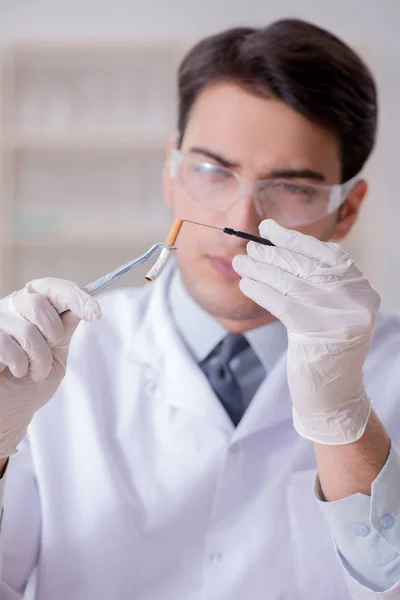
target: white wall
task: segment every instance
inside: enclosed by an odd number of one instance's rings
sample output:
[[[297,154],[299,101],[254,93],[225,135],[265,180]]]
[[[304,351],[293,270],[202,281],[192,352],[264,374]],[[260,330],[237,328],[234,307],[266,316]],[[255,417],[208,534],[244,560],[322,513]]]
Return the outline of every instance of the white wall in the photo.
[[[365,40],[378,48],[385,42],[399,45],[397,39],[400,9],[398,0],[337,0],[330,2],[323,0],[283,0],[273,2],[268,0],[156,0],[145,2],[138,0],[0,0],[0,37],[38,36],[49,38],[64,36],[68,37],[75,36],[91,37],[104,36],[137,36],[146,37],[161,36],[196,37],[227,26],[238,24],[261,24],[286,16],[299,16],[331,28],[337,33]]]
[[[398,195],[398,140],[400,136],[400,121],[399,117],[400,93],[399,61],[400,57],[400,0],[337,0],[330,2],[323,0],[201,0],[156,0],[144,2],[139,0],[55,0],[0,0],[0,43],[22,38],[41,39],[82,38],[86,39],[170,37],[191,40],[229,26],[248,24],[261,25],[282,17],[295,16],[307,19],[330,29],[360,49],[375,72],[379,84],[381,113],[378,145],[368,170],[372,182],[370,196],[356,235],[348,246],[381,293],[387,305],[400,309],[400,282],[397,274],[400,270],[400,199]],[[356,248],[362,238],[362,251]]]

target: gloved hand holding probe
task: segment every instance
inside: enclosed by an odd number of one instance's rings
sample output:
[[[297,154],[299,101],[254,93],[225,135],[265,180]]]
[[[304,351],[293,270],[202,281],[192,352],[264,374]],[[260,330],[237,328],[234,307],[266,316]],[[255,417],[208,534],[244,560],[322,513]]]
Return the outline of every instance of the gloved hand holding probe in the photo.
[[[363,435],[372,407],[363,385],[363,366],[368,350],[380,301],[378,295],[349,256],[336,244],[322,242],[312,237],[282,227],[269,219],[260,224],[260,234],[274,243],[277,247],[263,246],[250,241],[247,247],[247,256],[236,256],[232,265],[242,278],[240,286],[243,293],[281,320],[288,332],[287,376],[293,403],[294,426],[300,435],[315,442],[334,445],[354,442]]]

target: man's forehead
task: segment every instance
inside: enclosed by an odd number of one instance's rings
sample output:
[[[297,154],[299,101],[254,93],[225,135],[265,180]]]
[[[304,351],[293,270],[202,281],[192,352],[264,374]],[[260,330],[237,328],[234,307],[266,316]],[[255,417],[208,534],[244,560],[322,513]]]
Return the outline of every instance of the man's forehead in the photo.
[[[337,182],[341,174],[341,160],[339,144],[335,136],[324,128],[314,124],[279,100],[259,97],[232,83],[220,82],[205,89],[196,100],[189,117],[183,140],[182,150],[199,147],[204,148],[224,158],[226,162],[249,171],[248,175],[259,177],[273,170],[296,169],[303,170],[308,169],[321,173],[327,181]]]

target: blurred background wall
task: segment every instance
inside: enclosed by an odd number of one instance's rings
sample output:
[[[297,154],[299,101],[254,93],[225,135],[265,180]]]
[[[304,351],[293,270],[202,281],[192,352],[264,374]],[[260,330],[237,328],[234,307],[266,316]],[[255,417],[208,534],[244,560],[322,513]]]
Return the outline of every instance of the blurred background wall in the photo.
[[[171,220],[162,202],[161,171],[166,143],[175,129],[175,70],[184,51],[200,37],[234,25],[264,25],[275,19],[291,16],[304,18],[335,32],[359,51],[373,70],[379,84],[381,110],[377,148],[365,171],[370,183],[370,193],[357,228],[345,245],[382,294],[386,306],[400,309],[400,232],[400,200],[398,196],[398,158],[400,81],[398,64],[400,56],[400,0],[338,0],[331,2],[316,0],[201,0],[149,0],[145,2],[121,0],[0,0],[0,293],[5,294],[33,277],[51,275],[71,278],[83,284],[132,257],[163,238]],[[122,285],[141,282],[143,271],[131,275]]]

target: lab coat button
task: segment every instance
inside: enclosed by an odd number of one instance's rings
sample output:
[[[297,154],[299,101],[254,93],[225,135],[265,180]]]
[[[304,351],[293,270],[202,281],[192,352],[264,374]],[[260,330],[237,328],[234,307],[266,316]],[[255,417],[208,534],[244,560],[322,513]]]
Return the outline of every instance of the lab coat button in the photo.
[[[388,514],[386,514],[382,516],[380,520],[380,527],[383,529],[390,529],[392,528],[394,524],[394,520],[392,516]]]
[[[234,443],[230,448],[230,452],[236,454],[234,453],[238,453],[240,449],[240,445],[238,443]]]
[[[366,537],[369,535],[370,531],[369,527],[363,524],[358,524],[355,529],[355,534],[359,537]]]
[[[145,392],[148,396],[152,396],[155,392],[157,388],[157,386],[155,382],[150,380],[149,379],[145,385]]]
[[[222,557],[221,553],[219,552],[213,552],[210,556],[209,558],[211,563],[213,564],[217,564],[221,561]]]

